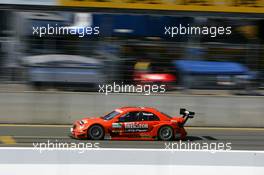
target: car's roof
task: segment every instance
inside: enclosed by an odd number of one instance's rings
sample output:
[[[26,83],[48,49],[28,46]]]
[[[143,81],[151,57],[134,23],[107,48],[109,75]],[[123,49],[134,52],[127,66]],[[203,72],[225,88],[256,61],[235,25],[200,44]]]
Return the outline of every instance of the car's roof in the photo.
[[[157,111],[157,109],[150,107],[142,107],[128,106],[124,106],[126,107],[122,107],[115,109],[117,110],[125,112],[128,111],[135,111],[133,110],[137,111],[136,110],[142,111],[140,110],[153,111]]]

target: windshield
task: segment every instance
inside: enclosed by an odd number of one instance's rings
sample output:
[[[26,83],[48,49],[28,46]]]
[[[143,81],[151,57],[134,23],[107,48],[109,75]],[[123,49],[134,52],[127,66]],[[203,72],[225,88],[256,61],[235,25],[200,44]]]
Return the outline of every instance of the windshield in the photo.
[[[120,114],[120,113],[116,111],[113,111],[111,112],[103,117],[101,117],[105,120],[110,120],[119,114]]]

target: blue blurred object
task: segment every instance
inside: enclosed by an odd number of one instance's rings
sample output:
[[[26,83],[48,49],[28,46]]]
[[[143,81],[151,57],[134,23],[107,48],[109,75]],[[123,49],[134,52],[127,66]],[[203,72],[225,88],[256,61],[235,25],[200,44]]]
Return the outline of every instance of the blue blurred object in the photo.
[[[206,61],[186,60],[177,60],[173,62],[175,63],[174,64],[177,68],[177,69],[183,73],[190,74],[197,74],[216,75],[218,74],[223,75],[248,75],[249,73],[249,69],[245,66],[239,63],[231,62],[224,62],[210,61]]]
[[[87,88],[91,89],[92,88],[98,87],[97,85],[105,82],[106,80],[103,63],[95,58],[91,57],[87,57],[75,55],[51,54],[43,55],[30,56],[23,58],[23,64],[27,67],[28,71],[28,81],[36,87],[38,88],[41,86],[67,86],[69,87],[74,86],[78,86]]]

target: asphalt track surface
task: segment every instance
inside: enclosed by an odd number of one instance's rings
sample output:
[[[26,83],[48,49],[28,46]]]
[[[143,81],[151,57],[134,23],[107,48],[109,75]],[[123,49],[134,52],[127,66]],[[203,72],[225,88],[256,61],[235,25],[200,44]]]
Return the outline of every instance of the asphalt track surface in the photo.
[[[76,143],[74,144],[84,143],[89,144],[93,146],[96,142],[100,148],[129,148],[160,149],[183,149],[187,148],[188,144],[193,143],[201,143],[202,147],[207,144],[208,145],[216,143],[222,143],[225,145],[229,142],[232,150],[255,150],[264,151],[264,128],[218,128],[214,127],[210,128],[206,127],[186,127],[188,134],[188,140],[180,142],[181,141],[162,142],[164,141],[117,141],[105,140],[101,141],[81,140],[76,140],[69,137],[70,125],[27,125],[5,124],[0,124],[0,147],[34,147],[33,143],[69,143],[67,144]],[[225,146],[220,148],[223,149],[227,149],[227,147]],[[194,147],[190,147],[188,148],[194,149]],[[179,145],[181,142],[181,146]]]

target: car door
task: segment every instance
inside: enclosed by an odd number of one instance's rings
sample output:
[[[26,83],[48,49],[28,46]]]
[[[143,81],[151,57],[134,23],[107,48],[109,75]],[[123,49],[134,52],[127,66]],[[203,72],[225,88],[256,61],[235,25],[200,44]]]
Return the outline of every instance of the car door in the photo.
[[[140,122],[146,126],[149,126],[147,127],[148,129],[148,130],[144,132],[151,132],[155,126],[155,125],[159,124],[160,119],[159,118],[159,117],[154,114],[154,113],[146,111],[142,111],[140,117],[138,118],[142,121]]]
[[[137,121],[137,116],[138,118],[139,112],[137,111],[132,111],[134,112],[129,112],[125,113],[118,118],[118,120],[113,123],[112,122],[111,132],[111,136],[114,137],[126,137],[127,135],[128,134],[134,132],[130,129],[132,129],[132,126],[129,130],[129,125],[130,125]]]
[[[142,123],[140,119],[141,112],[139,111],[131,111],[133,112],[128,112],[124,114],[121,116],[120,117],[117,122],[113,123],[112,124],[112,136],[121,137],[139,137],[139,133],[144,132],[145,132],[148,130],[147,125],[143,124]]]
[[[129,137],[134,138],[145,137],[149,136],[148,133],[150,133],[153,129],[159,122],[159,118],[153,113],[145,111],[132,111],[134,112],[129,112],[125,114],[120,117],[117,123],[113,123],[112,126],[112,127],[116,128],[112,131],[115,131],[113,136],[122,137]]]

